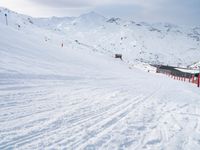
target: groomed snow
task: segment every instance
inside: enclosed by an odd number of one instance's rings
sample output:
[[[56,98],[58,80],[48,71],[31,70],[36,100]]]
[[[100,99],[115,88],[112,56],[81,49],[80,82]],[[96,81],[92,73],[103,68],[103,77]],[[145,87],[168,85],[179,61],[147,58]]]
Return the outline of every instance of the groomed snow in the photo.
[[[63,48],[61,48],[60,41],[64,40],[63,36],[50,31],[35,27],[29,27],[19,30],[9,26],[6,26],[0,23],[0,133],[0,149],[18,149],[22,150],[33,149],[102,149],[110,150],[119,149],[141,150],[140,149],[178,150],[183,149],[200,150],[200,90],[195,85],[174,80],[162,75],[144,72],[129,66],[127,63],[113,58],[108,55],[98,53],[82,45],[66,40]],[[45,36],[52,37],[50,40],[45,41]]]

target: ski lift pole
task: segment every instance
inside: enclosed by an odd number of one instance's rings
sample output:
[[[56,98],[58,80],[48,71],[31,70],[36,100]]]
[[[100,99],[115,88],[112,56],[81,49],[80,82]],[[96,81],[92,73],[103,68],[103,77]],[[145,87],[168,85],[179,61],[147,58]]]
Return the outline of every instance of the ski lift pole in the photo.
[[[200,87],[200,66],[199,69],[198,80],[197,87]]]
[[[7,14],[5,14],[6,24],[7,25],[8,25]]]

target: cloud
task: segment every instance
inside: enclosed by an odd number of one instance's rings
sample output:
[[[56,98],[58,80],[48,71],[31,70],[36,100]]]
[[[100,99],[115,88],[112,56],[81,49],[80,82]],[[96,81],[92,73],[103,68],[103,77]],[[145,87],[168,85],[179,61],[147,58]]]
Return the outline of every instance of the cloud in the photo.
[[[125,17],[123,18],[133,19],[138,21],[159,22],[165,22],[177,24],[194,25],[192,24],[200,25],[200,1],[198,0],[139,0],[135,0],[129,1],[127,0],[125,4],[124,1],[119,1],[115,4],[110,3],[109,5],[100,6],[96,7],[96,10],[107,15]]]
[[[114,5],[125,5],[132,4],[140,6],[149,6],[163,0],[122,0],[124,1],[120,0],[28,0],[31,2],[36,4],[43,5],[47,7],[67,7],[65,8],[74,7],[86,7],[97,6]]]
[[[162,21],[166,21],[174,23],[183,24],[200,24],[200,2],[199,0],[163,0],[160,4],[159,6],[158,3],[156,9],[146,10],[146,17],[150,17],[149,15],[156,17],[156,19]]]
[[[73,8],[77,7],[75,8],[82,7],[91,7],[103,5],[112,4],[122,2],[118,0],[28,0],[31,2],[36,4],[41,5],[48,7],[55,7],[59,8],[57,7],[64,8],[62,7],[69,8]],[[123,3],[127,2],[131,2],[129,0],[125,0],[124,2],[123,0]]]
[[[67,8],[83,7],[85,7],[93,6],[95,4],[92,1],[88,0],[82,1],[84,0],[28,0],[31,1],[33,3],[40,5],[47,6],[45,7],[64,8],[62,7]]]
[[[143,9],[141,6],[130,4],[111,4],[107,5],[97,6],[95,9],[95,11],[100,12],[98,13],[103,14],[110,17],[120,17],[129,19],[133,19],[135,17],[133,16],[140,13],[144,10]]]

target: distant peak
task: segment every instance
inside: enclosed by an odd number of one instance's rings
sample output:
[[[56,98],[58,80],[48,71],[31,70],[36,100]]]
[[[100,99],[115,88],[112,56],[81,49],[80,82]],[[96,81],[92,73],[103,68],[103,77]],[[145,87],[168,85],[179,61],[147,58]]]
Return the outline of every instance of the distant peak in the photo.
[[[107,21],[107,22],[112,23],[120,24],[119,23],[119,21],[122,19],[119,18],[113,17],[108,20]]]

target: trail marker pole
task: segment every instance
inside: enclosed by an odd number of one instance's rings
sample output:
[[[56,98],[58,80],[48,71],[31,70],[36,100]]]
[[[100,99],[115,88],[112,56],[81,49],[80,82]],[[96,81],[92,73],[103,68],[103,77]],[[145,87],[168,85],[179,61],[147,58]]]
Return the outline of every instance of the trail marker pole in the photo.
[[[192,75],[192,83],[194,83],[194,75]]]
[[[6,24],[7,25],[8,25],[7,14],[5,14]]]
[[[197,87],[200,87],[200,66],[199,68],[199,72],[198,76]]]

